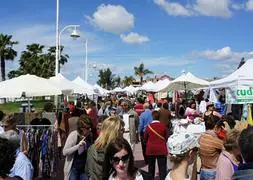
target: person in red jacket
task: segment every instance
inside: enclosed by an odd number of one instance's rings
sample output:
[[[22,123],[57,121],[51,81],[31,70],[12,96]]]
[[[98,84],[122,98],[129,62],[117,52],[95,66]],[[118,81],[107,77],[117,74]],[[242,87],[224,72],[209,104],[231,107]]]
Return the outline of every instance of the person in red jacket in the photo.
[[[147,126],[144,136],[144,140],[145,139],[147,143],[146,148],[146,153],[148,164],[148,169],[149,173],[152,177],[154,179],[155,173],[155,169],[156,159],[158,162],[160,180],[164,180],[166,176],[167,170],[167,153],[168,155],[166,143],[168,137],[168,133],[167,129],[165,125],[159,121],[160,117],[160,112],[158,111],[153,111],[152,116],[153,116],[153,120],[151,124]]]

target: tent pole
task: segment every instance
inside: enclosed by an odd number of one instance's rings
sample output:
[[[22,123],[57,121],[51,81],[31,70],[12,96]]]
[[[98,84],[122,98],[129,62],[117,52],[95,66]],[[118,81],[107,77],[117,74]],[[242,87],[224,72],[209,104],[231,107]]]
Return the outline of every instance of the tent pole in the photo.
[[[28,112],[31,112],[31,108],[30,97],[28,97]]]

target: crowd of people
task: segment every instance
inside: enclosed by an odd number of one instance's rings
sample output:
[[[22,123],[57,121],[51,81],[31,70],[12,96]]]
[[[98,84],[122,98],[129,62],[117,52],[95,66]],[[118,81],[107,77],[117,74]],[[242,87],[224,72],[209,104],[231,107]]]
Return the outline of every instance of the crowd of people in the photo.
[[[241,180],[253,179],[253,128],[242,121],[235,121],[231,115],[227,116],[222,110],[205,100],[205,111],[200,111],[199,102],[192,99],[188,101],[180,101],[175,104],[165,99],[153,102],[143,97],[138,97],[124,95],[120,97],[112,96],[101,99],[96,103],[90,100],[77,100],[76,105],[72,102],[65,105],[66,111],[58,115],[54,130],[59,136],[59,150],[65,160],[63,171],[65,180],[130,180],[155,179],[156,161],[158,164],[160,180],[182,180],[189,179],[212,180],[228,180],[232,179]],[[28,157],[29,148],[28,141],[23,132],[16,126],[18,121],[15,116],[0,114],[2,121],[0,132],[0,179],[18,179],[29,180],[33,179],[34,168],[31,161]],[[136,167],[134,157],[135,145],[141,143],[143,159],[148,166],[148,172],[146,173]],[[62,117],[65,112],[67,119],[64,123],[65,133],[60,132]],[[172,168],[168,168],[168,162],[172,163]],[[201,126],[205,128],[198,132]],[[192,126],[196,126],[194,132]]]

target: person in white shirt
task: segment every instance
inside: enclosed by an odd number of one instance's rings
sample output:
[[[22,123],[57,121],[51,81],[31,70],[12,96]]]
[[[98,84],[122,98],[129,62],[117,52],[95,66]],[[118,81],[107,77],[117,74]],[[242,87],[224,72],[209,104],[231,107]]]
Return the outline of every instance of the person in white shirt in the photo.
[[[33,172],[34,170],[31,162],[24,153],[20,151],[20,141],[19,136],[16,132],[12,130],[9,130],[4,133],[5,138],[7,139],[15,146],[16,150],[16,159],[13,167],[10,172],[9,176],[12,177],[18,176],[25,180],[32,180],[33,178]]]

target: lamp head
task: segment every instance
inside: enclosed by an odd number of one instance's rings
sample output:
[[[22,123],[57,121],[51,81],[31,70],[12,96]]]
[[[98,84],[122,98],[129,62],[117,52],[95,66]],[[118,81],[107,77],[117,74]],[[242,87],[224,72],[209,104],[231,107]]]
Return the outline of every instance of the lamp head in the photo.
[[[80,36],[76,29],[76,27],[71,34],[70,36],[75,39],[79,38]]]

